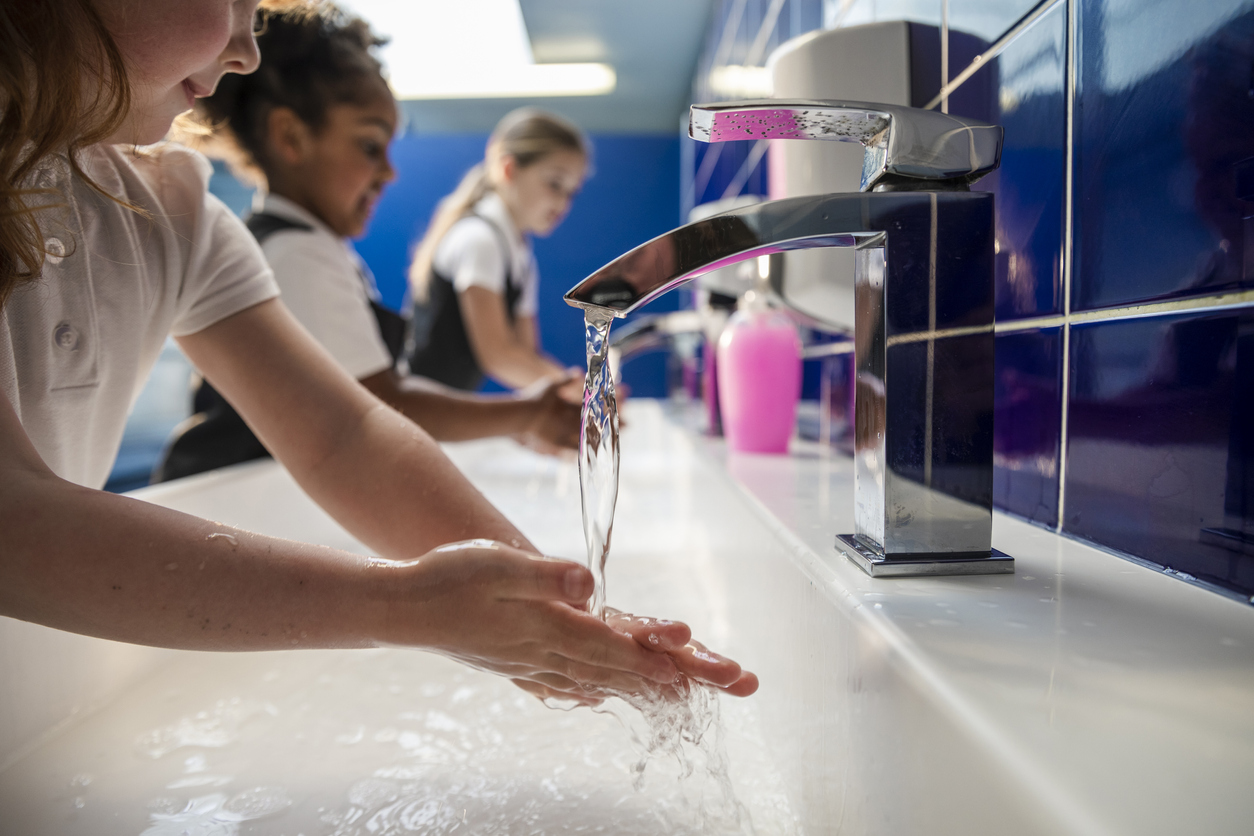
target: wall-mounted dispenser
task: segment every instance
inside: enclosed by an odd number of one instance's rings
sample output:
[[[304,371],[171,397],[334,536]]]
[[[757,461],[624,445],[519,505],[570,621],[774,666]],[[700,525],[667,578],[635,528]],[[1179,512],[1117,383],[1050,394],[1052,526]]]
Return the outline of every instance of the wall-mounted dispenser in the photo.
[[[789,100],[829,100],[874,102],[924,108],[936,98],[943,81],[940,32],[936,27],[905,21],[892,21],[809,33],[786,42],[776,49],[768,61],[773,98]],[[854,250],[831,248],[782,253],[782,266],[771,274],[776,291],[798,310],[832,329],[853,331],[854,323]],[[772,199],[859,191],[864,149],[853,143],[768,140],[769,190]],[[992,68],[981,77],[966,82],[952,112],[991,123],[997,120],[991,106],[996,85]],[[965,33],[949,31],[950,66],[964,66],[986,46],[982,40]]]

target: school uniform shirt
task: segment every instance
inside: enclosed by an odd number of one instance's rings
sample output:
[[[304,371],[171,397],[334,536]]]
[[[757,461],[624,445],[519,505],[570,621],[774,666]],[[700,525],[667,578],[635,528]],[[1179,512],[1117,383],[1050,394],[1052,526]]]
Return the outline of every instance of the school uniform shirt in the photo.
[[[504,296],[507,270],[501,239],[507,242],[509,250],[509,272],[521,294],[514,314],[518,316],[535,317],[538,303],[539,275],[531,245],[518,231],[504,203],[496,193],[490,192],[474,205],[471,214],[459,219],[448,231],[437,247],[433,259],[433,271],[449,278],[458,294],[475,285]],[[495,232],[489,224],[497,226]]]
[[[49,256],[39,277],[12,292],[0,317],[0,387],[44,462],[60,477],[90,487],[102,487],[112,468],[129,411],[169,335],[184,336],[196,333],[233,314],[279,295],[261,250],[240,220],[207,190],[212,168],[204,157],[180,146],[168,144],[134,152],[123,146],[96,145],[82,152],[81,166],[106,192],[145,210],[147,217],[101,195],[71,174],[65,158],[51,158],[31,179],[31,186],[55,189],[55,197],[38,199],[65,205],[40,214]]]
[[[273,271],[285,305],[302,324],[355,379],[363,379],[392,367],[392,358],[382,338],[370,302],[379,298],[372,275],[349,241],[337,235],[311,212],[280,196],[266,195],[254,211],[280,217],[306,226],[311,229],[281,229],[267,236],[262,244],[262,249]]]

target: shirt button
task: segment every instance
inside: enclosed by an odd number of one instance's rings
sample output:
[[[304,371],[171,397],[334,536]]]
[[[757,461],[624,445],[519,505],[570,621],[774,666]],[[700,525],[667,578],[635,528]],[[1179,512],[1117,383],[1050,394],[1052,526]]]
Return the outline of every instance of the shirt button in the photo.
[[[45,240],[45,250],[47,261],[53,265],[58,264],[63,260],[67,253],[67,249],[63,241],[55,237]]]
[[[78,349],[80,340],[79,333],[70,323],[66,322],[59,323],[54,332],[54,342],[58,347],[68,351],[74,351]]]

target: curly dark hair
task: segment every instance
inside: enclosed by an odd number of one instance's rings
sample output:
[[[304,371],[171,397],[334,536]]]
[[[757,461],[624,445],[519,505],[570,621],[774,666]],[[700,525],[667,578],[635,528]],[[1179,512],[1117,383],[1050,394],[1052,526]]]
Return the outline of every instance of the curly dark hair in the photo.
[[[213,95],[198,101],[193,119],[210,137],[201,146],[212,155],[224,158],[238,176],[263,183],[271,162],[267,159],[267,127],[270,113],[277,107],[289,108],[316,132],[324,126],[328,109],[337,104],[365,104],[377,93],[379,81],[383,81],[382,66],[372,52],[388,40],[375,34],[364,20],[348,15],[332,2],[271,3],[264,9],[257,38],[261,59],[259,70],[249,76],[231,75],[224,77]]]

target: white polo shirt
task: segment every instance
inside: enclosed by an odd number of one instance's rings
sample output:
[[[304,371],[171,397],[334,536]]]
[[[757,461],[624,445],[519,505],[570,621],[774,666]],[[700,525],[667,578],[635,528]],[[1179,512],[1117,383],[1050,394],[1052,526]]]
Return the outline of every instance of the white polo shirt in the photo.
[[[354,378],[363,379],[392,367],[392,358],[382,339],[369,301],[378,296],[371,274],[349,241],[338,236],[317,217],[291,201],[277,195],[266,195],[256,210],[310,226],[313,230],[287,229],[274,232],[262,241],[262,249],[274,273],[285,305],[302,324]]]
[[[125,147],[95,146],[83,151],[82,167],[105,191],[147,210],[148,218],[101,196],[70,174],[65,158],[52,158],[31,178],[31,185],[55,189],[66,208],[42,213],[47,250],[64,255],[47,258],[41,277],[17,288],[0,315],[0,387],[45,463],[61,477],[85,486],[102,487],[111,469],[129,412],[168,335],[182,336],[195,333],[231,315],[279,294],[259,247],[238,218],[206,190],[212,166],[201,155],[169,143],[134,154]]]
[[[537,311],[539,275],[531,245],[518,231],[501,198],[495,192],[490,192],[473,207],[474,213],[458,220],[440,242],[433,257],[434,270],[449,279],[459,294],[474,285],[504,296],[505,292],[506,264],[504,251],[507,244],[514,285],[520,290],[517,315],[534,317]]]

